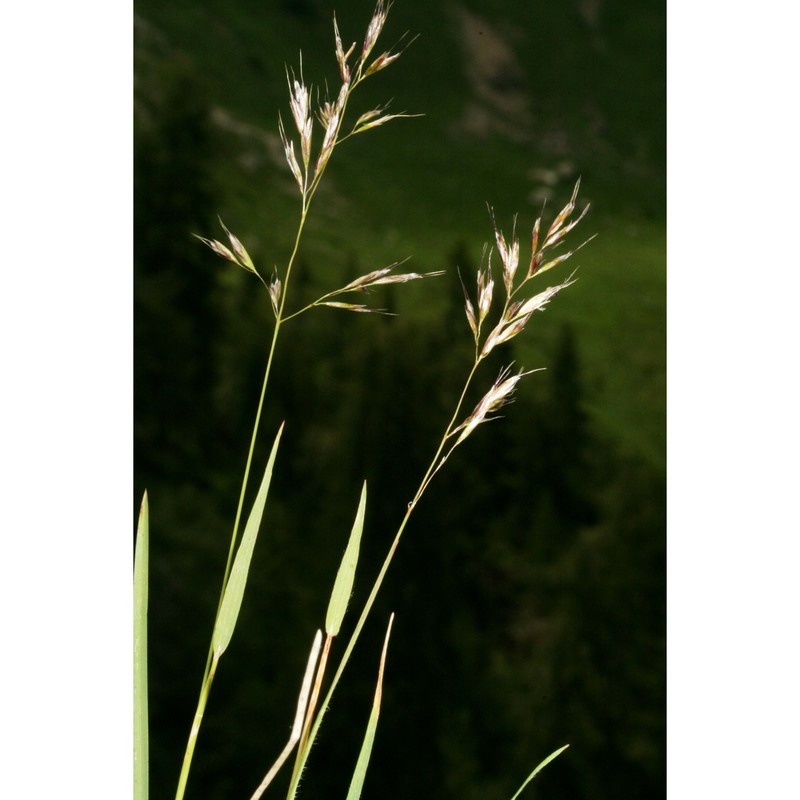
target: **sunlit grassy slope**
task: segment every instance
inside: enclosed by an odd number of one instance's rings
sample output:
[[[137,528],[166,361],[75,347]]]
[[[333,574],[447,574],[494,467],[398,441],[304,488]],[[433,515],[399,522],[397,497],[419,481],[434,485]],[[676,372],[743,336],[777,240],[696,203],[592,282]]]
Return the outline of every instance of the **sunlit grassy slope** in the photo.
[[[475,264],[492,233],[486,203],[493,205],[499,224],[508,232],[515,212],[523,242],[546,197],[550,212],[565,202],[578,175],[582,177],[581,197],[594,207],[576,233],[599,235],[570,262],[581,280],[553,303],[521,349],[526,368],[540,365],[561,323],[573,324],[583,363],[587,402],[599,427],[658,464],[665,454],[665,68],[663,3],[652,0],[582,3],[568,1],[468,0],[464,2],[396,0],[377,51],[392,47],[406,31],[419,36],[399,61],[367,83],[354,101],[356,114],[392,99],[392,110],[424,114],[420,119],[400,120],[353,140],[337,152],[312,214],[303,254],[314,280],[329,288],[358,264],[364,272],[410,256],[413,270],[447,267],[449,254],[462,242]],[[331,20],[335,6],[345,45],[361,38],[374,4],[369,0],[333,4],[319,0],[231,0],[225,3],[136,0],[136,75],[140,87],[167,61],[187,58],[211,104],[220,157],[214,165],[219,194],[217,210],[266,268],[285,262],[296,228],[297,198],[276,139],[278,111],[289,121],[285,65],[298,69],[301,48],[306,83],[337,86]],[[448,282],[428,291],[410,286],[403,313],[433,316]]]

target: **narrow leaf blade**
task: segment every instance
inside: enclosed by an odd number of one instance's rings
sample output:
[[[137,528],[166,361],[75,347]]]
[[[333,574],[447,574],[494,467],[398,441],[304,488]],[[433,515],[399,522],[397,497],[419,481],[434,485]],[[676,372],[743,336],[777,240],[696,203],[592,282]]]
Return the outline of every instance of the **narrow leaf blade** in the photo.
[[[365,480],[362,489],[358,509],[347,546],[337,573],[326,616],[326,633],[332,637],[338,635],[352,591],[359,552],[364,523],[367,492],[367,485]]]
[[[511,800],[516,800],[521,793],[531,780],[548,764],[570,746],[565,744],[564,746],[555,751],[542,761],[525,780]]]
[[[134,796],[135,800],[147,800],[149,788],[148,676],[147,671],[147,624],[149,553],[149,512],[147,492],[143,497],[138,521],[134,560]]]
[[[220,656],[229,645],[237,621],[247,580],[250,565],[267,498],[275,460],[283,428],[283,423],[276,436],[263,478],[246,525],[230,574],[212,637],[212,650]]]
[[[382,692],[382,682],[388,645],[394,614],[392,614],[388,625],[380,663],[379,672],[372,710],[361,749],[351,781],[346,800],[360,800],[367,769],[373,746],[379,717]]]

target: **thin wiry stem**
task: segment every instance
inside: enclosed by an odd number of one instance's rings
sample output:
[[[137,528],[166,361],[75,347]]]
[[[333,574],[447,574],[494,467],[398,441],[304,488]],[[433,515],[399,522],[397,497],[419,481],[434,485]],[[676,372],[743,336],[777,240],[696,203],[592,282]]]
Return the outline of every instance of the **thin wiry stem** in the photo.
[[[287,796],[287,800],[294,800],[298,784],[310,750],[339,681],[345,669],[365,623],[370,613],[398,547],[403,533],[414,510],[440,466],[439,459],[452,430],[459,418],[466,395],[481,359],[477,357],[466,380],[453,414],[446,428],[443,436],[413,498],[410,502],[372,588],[325,697],[304,746],[299,749],[297,762]]]
[[[219,656],[215,655],[212,659],[203,684],[189,737],[176,792],[176,800],[182,800],[184,794],[197,739],[204,715],[206,705],[215,674]]]
[[[489,312],[493,293],[493,282],[490,262],[478,275],[478,312],[477,316],[465,288],[464,292],[468,320],[475,340],[475,353],[473,363],[444,434],[412,500],[409,504],[361,613],[306,742],[298,751],[297,760],[286,800],[294,800],[298,783],[313,743],[336,688],[372,608],[411,515],[433,478],[459,444],[480,424],[491,417],[486,416],[508,402],[518,381],[530,372],[522,372],[510,377],[508,367],[502,371],[492,387],[465,422],[457,425],[467,393],[479,366],[493,348],[504,343],[522,331],[535,310],[544,306],[550,298],[572,282],[571,278],[556,287],[552,287],[525,302],[515,302],[512,306],[512,299],[534,274],[533,267],[515,289],[514,280],[519,260],[519,244],[514,231],[509,244],[499,231],[493,218],[499,254],[503,263],[505,295],[500,321],[481,346],[481,324]],[[573,208],[577,190],[576,186],[572,199],[553,224],[548,235],[567,220]],[[450,437],[460,432],[459,436],[443,458],[443,453]],[[533,235],[532,265],[536,254],[535,244],[539,224],[538,220]]]
[[[273,360],[279,329],[279,320],[274,330],[252,433],[231,540],[223,581],[215,617],[215,626],[221,607],[232,566],[244,502],[244,498],[247,485],[265,397]],[[175,800],[182,800],[196,742],[219,656],[213,652],[213,644],[210,644],[195,719],[188,740]]]

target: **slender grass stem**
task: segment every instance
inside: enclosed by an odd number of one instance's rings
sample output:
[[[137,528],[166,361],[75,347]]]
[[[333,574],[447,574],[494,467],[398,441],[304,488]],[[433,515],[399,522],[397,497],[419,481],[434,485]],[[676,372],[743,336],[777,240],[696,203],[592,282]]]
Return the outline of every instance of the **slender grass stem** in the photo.
[[[447,426],[436,451],[421,481],[413,499],[409,504],[369,595],[334,676],[306,741],[299,749],[297,761],[287,796],[287,800],[294,800],[298,784],[309,753],[332,697],[373,606],[400,542],[402,535],[415,508],[440,466],[439,459],[449,436],[459,418],[466,395],[481,359],[476,358],[466,380],[453,414]]]
[[[287,267],[281,302],[273,333],[251,437],[231,539],[228,556],[215,619],[218,615],[232,566],[238,534],[255,446],[257,439],[265,397],[282,322],[285,321],[282,316],[292,266],[296,257],[307,215],[308,207],[304,201],[300,220],[292,252]],[[204,684],[212,658],[213,652],[209,649],[204,676]]]
[[[214,622],[218,617],[232,567],[247,487],[265,399],[282,321],[281,315],[285,302],[291,269],[297,255],[309,205],[304,198],[302,211],[293,249],[287,267],[282,298],[273,333],[252,432],[231,539],[227,561]],[[197,736],[203,716],[201,712],[195,719],[187,744],[176,800],[182,797],[185,786]],[[218,658],[210,644],[197,708],[205,708]]]
[[[176,793],[175,800],[183,800],[187,781],[197,739],[199,731],[203,718],[208,697],[215,674],[219,656],[215,655],[212,659],[199,699],[184,758]]]
[[[447,441],[460,415],[465,398],[481,360],[480,356],[476,356],[475,360],[466,381],[450,421],[440,442],[437,450],[422,480],[419,488],[413,502],[415,504],[419,500],[435,474],[444,462],[439,459]]]

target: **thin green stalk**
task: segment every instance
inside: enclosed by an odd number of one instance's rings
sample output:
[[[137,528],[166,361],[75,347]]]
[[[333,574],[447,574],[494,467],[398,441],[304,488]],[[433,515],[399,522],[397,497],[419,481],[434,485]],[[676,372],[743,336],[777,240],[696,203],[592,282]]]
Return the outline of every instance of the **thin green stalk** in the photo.
[[[209,670],[200,695],[185,754],[176,794],[175,800],[182,800],[185,790],[197,738],[204,714],[208,697],[215,673],[219,657],[215,655],[212,659]]]
[[[442,464],[439,459],[447,441],[461,413],[461,410],[466,394],[481,360],[480,356],[476,355],[474,363],[468,376],[458,401],[456,407],[436,452],[422,480],[419,488],[412,503],[415,505],[421,497],[436,472]]]
[[[245,468],[226,566],[215,617],[215,625],[219,614],[232,567],[247,487],[268,384],[282,320],[281,315],[286,297],[286,290],[292,266],[297,255],[309,205],[304,201],[293,250],[289,260],[281,303],[272,338],[260,396],[255,417],[249,450]],[[182,796],[191,763],[194,747],[202,717],[202,713],[195,720],[187,744],[176,800]],[[218,657],[214,654],[213,639],[208,652],[198,704],[198,710],[205,707]]]
[[[134,794],[135,800],[148,800],[149,792],[149,725],[148,702],[148,658],[147,653],[148,633],[147,629],[149,554],[149,517],[148,496],[145,490],[140,510],[135,548],[134,571]]]
[[[281,303],[274,328],[259,400],[255,417],[240,493],[230,544],[228,556],[215,619],[218,615],[229,577],[231,571],[248,482],[266,393],[281,325],[283,321],[282,312],[285,301],[290,273],[299,248],[300,240],[305,223],[308,209],[308,205],[304,203],[293,249],[288,263]],[[203,680],[204,685],[213,655],[213,650],[210,645]]]
[[[230,574],[246,491],[265,398],[277,343],[282,321],[282,313],[286,297],[291,269],[297,254],[307,214],[308,206],[304,203],[292,252],[287,267],[280,307],[273,333],[259,401],[256,412],[249,450],[245,468],[226,567],[220,597],[220,604]],[[212,653],[210,649],[208,661],[210,663]]]
[[[310,750],[339,681],[344,671],[364,625],[370,613],[400,542],[403,533],[412,513],[440,465],[439,460],[448,438],[460,415],[464,400],[480,361],[476,358],[444,434],[425,474],[412,500],[408,505],[406,512],[399,527],[346,648],[307,740],[306,746],[299,751],[297,762],[287,796],[287,800],[294,800],[298,784]]]

